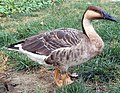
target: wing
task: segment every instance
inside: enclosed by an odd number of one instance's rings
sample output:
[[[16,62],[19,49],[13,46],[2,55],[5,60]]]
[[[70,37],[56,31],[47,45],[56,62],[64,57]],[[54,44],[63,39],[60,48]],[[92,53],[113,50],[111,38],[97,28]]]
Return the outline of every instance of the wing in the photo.
[[[48,56],[52,51],[58,49],[58,48],[67,47],[75,46],[76,45],[80,42],[81,38],[84,34],[78,30],[70,28],[59,28],[61,29],[57,29],[49,32],[41,33],[38,35],[28,38],[23,42],[22,43],[22,47],[23,49],[33,53],[44,55]]]

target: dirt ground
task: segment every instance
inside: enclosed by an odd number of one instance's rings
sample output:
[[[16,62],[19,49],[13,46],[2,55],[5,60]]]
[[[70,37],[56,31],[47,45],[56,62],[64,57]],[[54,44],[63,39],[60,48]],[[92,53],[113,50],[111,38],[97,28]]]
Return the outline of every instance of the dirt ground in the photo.
[[[0,52],[0,93],[36,93],[37,90],[41,92],[39,93],[53,93],[54,89],[55,89],[56,85],[54,81],[54,69],[50,70],[47,70],[47,68],[41,67],[36,68],[32,68],[29,70],[17,71],[13,71],[13,69],[7,65],[8,60],[9,60],[7,56],[2,52]],[[28,92],[25,92],[26,91]]]
[[[53,71],[48,71],[45,69],[39,69],[39,70],[32,72],[27,71],[25,72],[21,71],[23,72],[11,72],[9,71],[8,73],[8,71],[4,73],[0,73],[0,93],[24,93],[24,91],[27,91],[27,93],[36,93],[35,91],[38,89],[39,90],[43,93],[53,93],[55,86],[56,86],[54,81],[53,74],[54,76]]]

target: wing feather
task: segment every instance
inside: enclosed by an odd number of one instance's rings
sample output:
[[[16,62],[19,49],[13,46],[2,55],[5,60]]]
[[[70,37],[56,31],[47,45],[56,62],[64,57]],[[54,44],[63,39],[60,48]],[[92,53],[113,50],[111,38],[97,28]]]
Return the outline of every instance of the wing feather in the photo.
[[[59,29],[58,29],[48,32],[43,33],[32,37],[28,38],[22,43],[22,47],[23,49],[28,51],[31,52],[39,54],[48,56],[51,52],[59,48],[68,47],[74,46],[78,44],[81,40],[81,39],[84,34],[78,30],[70,28],[61,28]]]

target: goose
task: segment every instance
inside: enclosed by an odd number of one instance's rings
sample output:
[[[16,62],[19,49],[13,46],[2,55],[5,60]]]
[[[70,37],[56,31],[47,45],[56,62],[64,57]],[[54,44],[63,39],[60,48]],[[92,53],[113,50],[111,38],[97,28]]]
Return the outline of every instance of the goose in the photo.
[[[107,13],[101,8],[96,6],[89,6],[84,13],[82,19],[81,24],[82,22],[82,31],[76,30],[78,29],[68,28],[60,28],[46,32],[41,33],[25,39],[25,40],[20,41],[20,42],[9,45],[8,48],[10,50],[15,50],[22,53],[27,55],[28,57],[34,61],[38,62],[39,64],[47,66],[51,66],[55,67],[54,79],[56,84],[60,87],[64,85],[64,84],[68,85],[74,82],[75,81],[71,80],[70,76],[68,73],[68,68],[72,66],[79,65],[93,58],[102,52],[102,51],[104,47],[104,43],[102,39],[97,33],[94,29],[92,25],[92,20],[99,20],[101,19],[108,20],[116,22],[118,22],[118,20]]]

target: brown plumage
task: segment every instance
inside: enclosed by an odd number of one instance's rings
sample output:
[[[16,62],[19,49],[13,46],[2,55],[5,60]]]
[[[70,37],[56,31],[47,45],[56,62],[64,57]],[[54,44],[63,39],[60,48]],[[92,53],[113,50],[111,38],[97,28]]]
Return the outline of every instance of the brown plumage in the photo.
[[[79,65],[85,62],[94,57],[98,54],[103,50],[104,44],[101,38],[95,31],[92,25],[92,20],[99,19],[104,19],[113,21],[117,22],[117,19],[107,14],[104,10],[99,7],[91,6],[89,6],[85,12],[82,19],[82,28],[83,32],[80,32],[79,30],[71,28],[62,28],[53,30],[49,32],[45,32],[26,39],[25,40],[15,44],[10,45],[10,46],[7,48],[16,50],[28,55],[31,59],[45,65],[52,65],[56,67],[55,78],[55,80],[58,86],[62,86],[64,81],[67,84],[69,84],[73,82],[70,78],[67,73],[68,68],[75,65]],[[60,78],[61,76],[61,80]],[[60,73],[62,74],[59,74]]]

